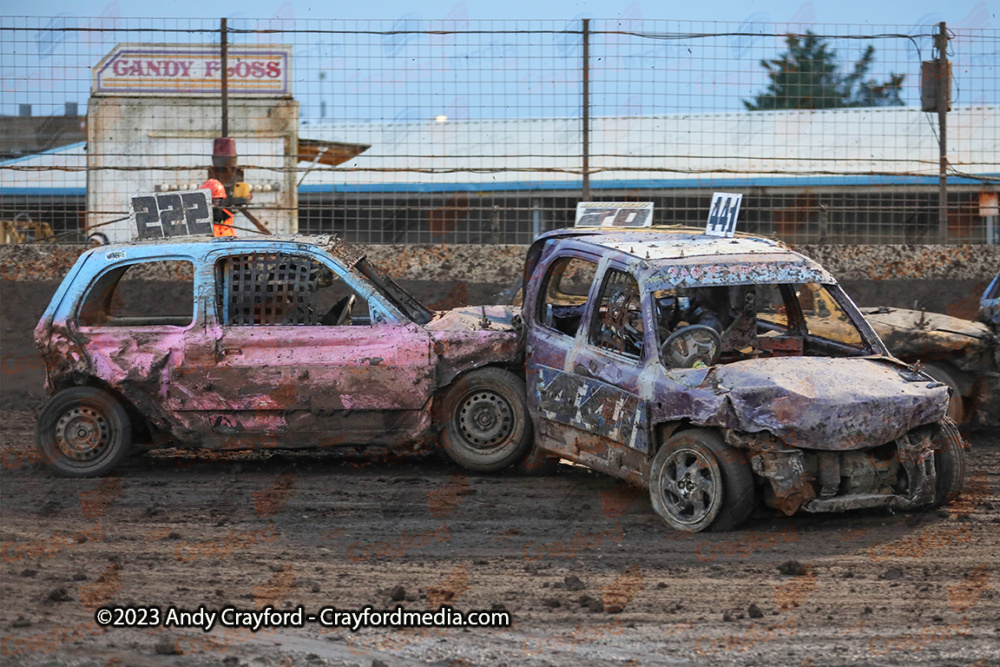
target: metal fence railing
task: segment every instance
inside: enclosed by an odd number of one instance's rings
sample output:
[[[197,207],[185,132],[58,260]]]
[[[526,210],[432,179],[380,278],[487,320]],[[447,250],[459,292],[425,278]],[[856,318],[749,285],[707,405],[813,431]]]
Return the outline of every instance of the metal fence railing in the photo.
[[[99,17],[0,17],[0,71],[5,93],[0,104],[0,215],[7,240],[47,237],[51,233],[70,240],[101,233],[113,240],[123,235],[129,195],[197,187],[213,166],[214,139],[225,133],[235,140],[241,177],[255,189],[247,211],[273,230],[332,233],[363,243],[526,243],[540,232],[569,224],[579,199],[655,201],[657,222],[703,225],[712,191],[744,192],[742,228],[800,243],[997,243],[997,201],[1000,172],[1000,77],[996,76],[1000,30],[973,24],[899,26],[778,24],[751,18],[739,24],[648,20],[492,21],[375,21],[128,19]],[[223,41],[227,58],[225,104],[221,93]]]

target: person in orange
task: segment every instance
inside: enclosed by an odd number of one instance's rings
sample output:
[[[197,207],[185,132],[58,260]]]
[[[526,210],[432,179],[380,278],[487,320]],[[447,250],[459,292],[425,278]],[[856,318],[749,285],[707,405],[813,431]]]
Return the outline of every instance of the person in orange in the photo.
[[[210,178],[203,183],[201,188],[210,190],[213,203],[213,234],[215,237],[226,236],[236,236],[236,232],[233,226],[233,214],[222,206],[222,202],[226,199],[226,192],[222,183],[216,179]]]

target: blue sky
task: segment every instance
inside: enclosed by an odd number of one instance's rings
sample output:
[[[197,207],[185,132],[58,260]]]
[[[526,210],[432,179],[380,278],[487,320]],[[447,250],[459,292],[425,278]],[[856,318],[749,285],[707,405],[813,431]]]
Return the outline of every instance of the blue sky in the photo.
[[[359,2],[316,2],[305,0],[194,1],[46,0],[18,5],[28,17],[20,19],[7,0],[0,18],[0,32],[0,114],[17,114],[19,104],[32,104],[32,115],[59,115],[69,101],[85,113],[92,67],[118,43],[209,42],[221,16],[231,17],[230,26],[246,30],[231,37],[232,43],[268,40],[293,46],[294,96],[300,101],[302,121],[341,120],[408,121],[444,114],[456,118],[479,118],[576,116],[579,112],[580,35],[537,33],[527,37],[503,30],[578,30],[580,18],[611,19],[594,23],[609,32],[626,28],[644,36],[626,37],[607,32],[591,45],[594,115],[624,116],[657,113],[736,111],[768,83],[759,60],[776,56],[784,47],[783,33],[815,29],[831,37],[842,67],[850,67],[870,42],[877,48],[871,78],[884,81],[890,73],[905,75],[903,103],[919,103],[919,61],[931,57],[930,38],[853,40],[843,36],[887,33],[926,34],[941,20],[964,35],[954,42],[955,104],[998,104],[1000,45],[993,39],[1000,27],[1000,0],[915,0],[896,2],[801,0],[766,2],[727,0],[692,2],[549,0],[509,0],[505,3],[450,0]],[[663,40],[654,35],[685,33],[723,33],[709,39]],[[428,32],[450,27],[486,32],[442,38]],[[401,26],[420,34],[385,35]],[[372,35],[342,33],[357,30],[374,31]],[[276,28],[281,34],[253,32]]]
[[[766,13],[772,21],[788,22],[797,16],[807,22],[854,24],[916,24],[929,15],[953,24],[967,19],[980,22],[985,15],[995,28],[1000,24],[1000,3],[977,0],[909,0],[905,2],[872,2],[868,0],[758,1],[734,0],[691,2],[659,2],[648,0],[589,1],[583,0],[508,0],[504,3],[444,0],[385,0],[374,2],[287,0],[212,1],[176,0],[168,3],[149,0],[43,0],[19,6],[27,11],[10,11],[14,1],[7,3],[3,15],[29,14],[35,16],[64,14],[80,17],[95,17],[111,12],[123,17],[215,17],[224,15],[254,18],[337,19],[396,19],[411,15],[425,20],[442,19],[456,11],[465,11],[469,19],[532,19],[613,18],[617,17],[705,21],[742,21],[755,14]]]

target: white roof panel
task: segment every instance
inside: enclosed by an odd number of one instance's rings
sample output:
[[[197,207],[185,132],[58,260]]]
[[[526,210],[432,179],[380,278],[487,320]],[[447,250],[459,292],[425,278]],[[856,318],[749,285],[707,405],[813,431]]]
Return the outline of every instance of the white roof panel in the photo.
[[[623,252],[642,258],[654,260],[673,259],[711,255],[762,254],[791,254],[792,251],[778,243],[767,239],[749,238],[730,238],[691,234],[657,234],[647,239],[637,239],[614,234],[581,237],[580,240]]]
[[[810,111],[787,111],[594,118],[591,130],[591,182],[593,187],[713,187],[727,184],[797,185],[908,184],[938,177],[937,118],[913,108],[892,107]],[[304,176],[299,191],[431,191],[579,187],[582,166],[580,118],[539,119],[450,120],[446,122],[301,124],[298,132],[303,138],[365,144],[372,148],[338,167],[316,166]],[[0,194],[49,194],[80,192],[86,187],[86,155],[83,143],[0,163]],[[1000,175],[1000,106],[956,107],[948,116],[949,163],[960,172],[975,175]]]

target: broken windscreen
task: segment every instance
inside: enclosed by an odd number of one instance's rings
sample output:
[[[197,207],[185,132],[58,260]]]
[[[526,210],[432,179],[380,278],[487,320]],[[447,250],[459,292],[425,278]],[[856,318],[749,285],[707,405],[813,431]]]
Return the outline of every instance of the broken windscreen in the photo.
[[[827,285],[816,283],[787,283],[750,285],[721,285],[701,287],[680,287],[655,291],[652,295],[661,355],[669,367],[696,367],[763,357],[786,356],[858,356],[875,353],[848,311],[854,306],[841,304]]]

